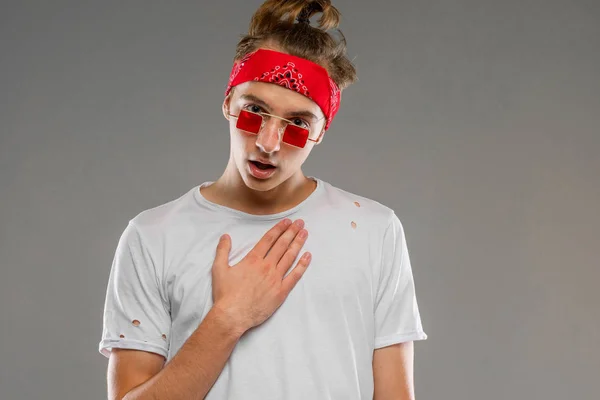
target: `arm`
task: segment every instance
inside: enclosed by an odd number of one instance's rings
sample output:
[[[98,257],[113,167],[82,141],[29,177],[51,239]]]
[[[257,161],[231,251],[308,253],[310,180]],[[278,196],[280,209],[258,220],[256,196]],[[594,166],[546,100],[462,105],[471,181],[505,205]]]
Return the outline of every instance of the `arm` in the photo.
[[[413,374],[414,348],[413,341],[399,343],[374,350],[373,364],[374,384],[374,395],[373,400],[415,400]]]
[[[414,341],[428,338],[423,329],[415,292],[415,287],[410,260],[403,227],[396,215],[392,213],[390,222],[383,236],[382,253],[382,258],[378,291],[375,298],[376,303],[375,312],[375,343],[373,356],[374,394],[374,400],[414,400],[413,370],[414,354]]]
[[[164,358],[158,354],[128,350],[119,350],[111,354],[109,365],[108,380],[109,399],[135,400],[140,399],[203,399],[216,381],[232,351],[243,333],[241,329],[230,323],[223,312],[214,306],[196,330],[188,339],[172,360],[163,368]]]

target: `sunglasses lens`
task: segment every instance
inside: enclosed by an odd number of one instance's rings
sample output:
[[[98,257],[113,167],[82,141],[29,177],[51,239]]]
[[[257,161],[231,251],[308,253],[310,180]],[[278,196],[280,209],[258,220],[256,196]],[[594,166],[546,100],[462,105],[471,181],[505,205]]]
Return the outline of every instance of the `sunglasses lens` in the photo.
[[[283,142],[287,143],[300,148],[304,148],[309,134],[308,130],[288,123],[284,132],[283,138]]]
[[[241,110],[237,119],[236,127],[241,130],[247,131],[248,132],[257,134],[260,130],[262,122],[262,117],[261,115],[243,110]]]

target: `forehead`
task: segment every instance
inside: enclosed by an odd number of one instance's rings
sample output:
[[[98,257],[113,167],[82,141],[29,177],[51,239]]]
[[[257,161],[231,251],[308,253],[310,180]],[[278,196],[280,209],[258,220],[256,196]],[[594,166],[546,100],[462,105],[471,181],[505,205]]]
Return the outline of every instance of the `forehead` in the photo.
[[[233,101],[244,101],[240,99],[244,95],[251,95],[265,102],[273,111],[282,113],[294,111],[308,111],[314,113],[319,119],[324,116],[322,111],[316,102],[305,96],[297,92],[272,83],[249,81],[236,86],[234,92]]]

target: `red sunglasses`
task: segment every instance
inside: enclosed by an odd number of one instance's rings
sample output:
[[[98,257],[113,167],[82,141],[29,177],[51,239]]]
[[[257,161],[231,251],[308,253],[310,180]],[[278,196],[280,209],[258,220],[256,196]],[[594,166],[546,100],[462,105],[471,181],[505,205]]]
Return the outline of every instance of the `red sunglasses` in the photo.
[[[281,117],[266,113],[257,113],[241,109],[239,115],[228,114],[232,117],[237,118],[236,127],[241,130],[254,134],[258,134],[264,123],[263,115],[266,115],[280,119],[288,123],[285,126],[282,141],[290,145],[300,148],[304,148],[308,140],[316,143],[318,140],[311,139],[308,137],[310,133],[309,130],[293,124],[293,122]]]

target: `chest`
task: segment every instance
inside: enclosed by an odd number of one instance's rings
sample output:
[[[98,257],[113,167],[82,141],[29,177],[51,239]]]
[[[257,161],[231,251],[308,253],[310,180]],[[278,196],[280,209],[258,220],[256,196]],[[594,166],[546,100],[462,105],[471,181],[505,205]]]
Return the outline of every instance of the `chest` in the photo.
[[[331,216],[326,219],[297,216],[305,220],[305,227],[309,233],[308,238],[292,266],[290,271],[304,252],[309,251],[312,255],[312,261],[305,273],[286,301],[300,305],[309,298],[312,303],[327,304],[339,304],[342,308],[341,312],[370,308],[378,275],[379,246],[376,235],[371,232],[366,221],[348,218]],[[171,315],[174,325],[196,327],[212,306],[212,281],[211,272],[219,237],[224,233],[228,233],[233,241],[229,257],[230,266],[235,267],[252,249],[261,238],[277,221],[271,221],[267,223],[247,224],[242,225],[233,223],[210,226],[205,229],[192,233],[193,238],[186,240],[180,240],[179,248],[173,247],[173,254],[170,258],[170,264],[164,279],[166,293],[170,303]]]

